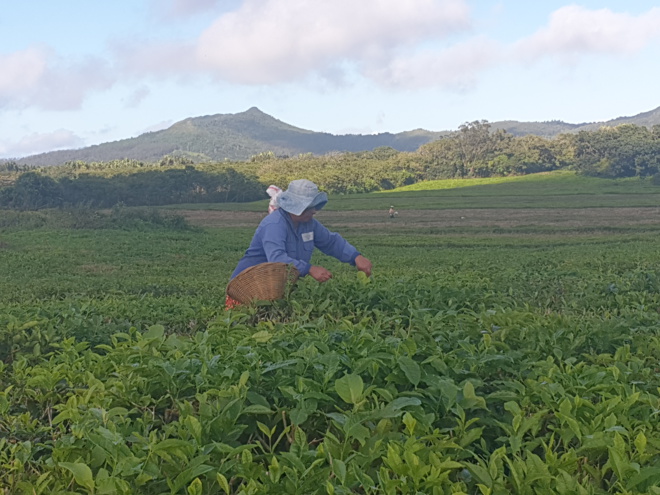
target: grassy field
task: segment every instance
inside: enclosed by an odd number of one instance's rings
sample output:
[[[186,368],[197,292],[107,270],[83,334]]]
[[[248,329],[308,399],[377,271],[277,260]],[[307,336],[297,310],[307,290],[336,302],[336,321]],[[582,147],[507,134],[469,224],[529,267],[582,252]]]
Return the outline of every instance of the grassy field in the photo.
[[[400,210],[417,209],[430,210],[486,208],[512,208],[516,209],[545,208],[648,207],[660,205],[660,188],[652,185],[649,179],[602,179],[578,176],[568,171],[555,172],[505,178],[459,179],[422,182],[394,190],[365,194],[343,195],[331,195],[326,209],[330,211],[387,210],[392,203]],[[267,209],[268,200],[249,203],[204,205],[174,205],[168,208],[191,210],[246,211],[262,212]]]
[[[304,278],[286,301],[227,312],[223,309],[225,284],[265,212],[266,201],[240,205],[186,205],[162,210],[183,215],[194,228],[179,224],[120,222],[93,229],[64,227],[62,217],[25,215],[25,225],[0,228],[0,493],[237,494],[297,493],[440,494],[533,494],[660,493],[660,302],[659,189],[639,180],[607,181],[562,174],[549,174],[504,180],[416,185],[418,189],[333,198],[317,219],[342,234],[374,262],[374,277],[364,280],[351,268],[319,254],[314,259],[336,275],[326,285]],[[396,220],[386,216],[390,203],[400,210]]]

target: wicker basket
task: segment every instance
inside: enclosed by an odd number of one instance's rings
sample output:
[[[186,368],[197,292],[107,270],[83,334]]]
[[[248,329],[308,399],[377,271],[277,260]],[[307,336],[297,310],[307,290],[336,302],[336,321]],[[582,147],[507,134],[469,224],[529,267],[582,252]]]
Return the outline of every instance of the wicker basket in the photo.
[[[267,263],[263,263],[247,268],[241,272],[231,280],[226,289],[226,294],[233,299],[243,304],[248,304],[255,300],[271,300],[282,299],[285,295],[288,287],[296,282],[299,277],[299,272],[294,266],[281,262],[271,262]]]

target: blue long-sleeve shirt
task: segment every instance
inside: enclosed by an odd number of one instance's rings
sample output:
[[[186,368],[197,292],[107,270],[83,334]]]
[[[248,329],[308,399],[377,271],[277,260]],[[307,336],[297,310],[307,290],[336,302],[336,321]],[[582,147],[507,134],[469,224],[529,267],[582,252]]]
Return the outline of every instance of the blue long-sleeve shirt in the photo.
[[[266,216],[259,225],[248,248],[232,274],[232,279],[246,268],[265,262],[282,262],[294,265],[301,276],[306,276],[311,266],[310,262],[314,246],[326,254],[334,257],[340,261],[355,265],[355,258],[361,254],[339,234],[330,231],[315,219],[295,225],[286,211],[279,209]]]

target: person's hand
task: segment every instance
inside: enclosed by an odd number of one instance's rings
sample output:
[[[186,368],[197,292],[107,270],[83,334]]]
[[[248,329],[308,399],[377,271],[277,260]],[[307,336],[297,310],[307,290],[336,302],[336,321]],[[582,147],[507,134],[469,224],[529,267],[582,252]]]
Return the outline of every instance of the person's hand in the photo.
[[[367,276],[371,276],[372,268],[372,262],[364,256],[360,255],[355,258],[355,265],[358,270],[364,272]]]
[[[309,270],[309,275],[313,277],[316,280],[321,283],[325,282],[332,278],[332,273],[328,270],[320,266],[312,265]]]

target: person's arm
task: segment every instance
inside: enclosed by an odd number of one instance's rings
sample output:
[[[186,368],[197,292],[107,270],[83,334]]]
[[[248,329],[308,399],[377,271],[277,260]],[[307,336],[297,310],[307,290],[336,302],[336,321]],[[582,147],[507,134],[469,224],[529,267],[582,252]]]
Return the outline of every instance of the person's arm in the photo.
[[[294,265],[298,271],[301,277],[306,276],[309,272],[311,265],[308,261],[292,258],[288,253],[286,248],[287,242],[287,226],[277,223],[273,223],[265,226],[262,239],[262,245],[268,262],[282,262]]]
[[[358,255],[355,260],[355,265],[358,270],[364,272],[367,276],[371,276],[372,269],[372,265],[371,261],[362,255]]]
[[[369,276],[371,275],[372,265],[368,259],[360,254],[358,250],[344,239],[340,234],[330,231],[316,220],[314,220],[314,242],[316,247],[324,253],[334,257],[340,261],[354,265],[358,270],[362,271]]]

